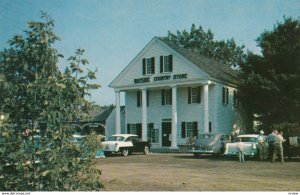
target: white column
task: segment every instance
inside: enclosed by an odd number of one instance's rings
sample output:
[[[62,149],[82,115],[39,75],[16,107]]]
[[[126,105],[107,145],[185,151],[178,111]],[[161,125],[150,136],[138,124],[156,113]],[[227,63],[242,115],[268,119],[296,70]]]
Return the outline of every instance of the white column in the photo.
[[[177,88],[178,87],[174,86],[172,88],[172,129],[171,144],[171,148],[177,148]]]
[[[147,93],[146,89],[142,89],[142,141],[147,141]]]
[[[204,115],[203,119],[204,118],[203,122],[204,126],[204,131],[205,133],[209,132],[209,110],[208,105],[209,107],[208,93],[209,89],[208,86],[210,85],[206,84],[203,87],[203,98],[204,106],[203,104],[204,108]]]
[[[115,95],[116,109],[116,134],[120,134],[121,132],[121,127],[120,112],[120,91],[115,91]]]

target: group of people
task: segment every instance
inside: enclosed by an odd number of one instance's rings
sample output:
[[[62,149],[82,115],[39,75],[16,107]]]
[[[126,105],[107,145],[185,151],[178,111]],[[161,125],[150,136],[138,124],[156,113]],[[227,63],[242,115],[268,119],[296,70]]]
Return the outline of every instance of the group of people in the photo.
[[[285,141],[283,137],[283,133],[282,131],[278,132],[277,130],[273,130],[268,136],[265,136],[263,130],[260,130],[260,134],[258,137],[258,151],[259,159],[262,160],[270,159],[271,162],[274,163],[276,159],[277,156],[279,156],[280,162],[284,164],[283,147],[283,142]],[[237,145],[239,157],[239,162],[244,162],[244,157],[243,144],[240,139]]]
[[[279,156],[280,162],[283,163],[284,163],[283,149],[283,142],[285,141],[283,137],[283,133],[282,131],[278,132],[277,130],[273,130],[267,137],[263,135],[265,134],[264,133],[261,129],[258,139],[258,145],[259,159],[262,160],[269,158],[271,162],[275,162],[277,156]],[[267,146],[268,143],[268,148]]]

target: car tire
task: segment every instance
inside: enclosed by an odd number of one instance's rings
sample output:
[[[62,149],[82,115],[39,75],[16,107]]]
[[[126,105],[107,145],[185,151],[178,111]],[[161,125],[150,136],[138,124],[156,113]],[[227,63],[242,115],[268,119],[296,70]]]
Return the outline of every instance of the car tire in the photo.
[[[129,149],[127,148],[125,148],[121,150],[122,155],[125,157],[129,155]]]
[[[104,156],[107,156],[105,157],[110,156],[111,156],[112,153],[107,151],[104,151]]]
[[[199,153],[193,153],[193,154],[195,158],[199,158],[200,154],[199,156]]]
[[[149,147],[147,146],[145,146],[143,153],[146,155],[148,155],[150,151]]]

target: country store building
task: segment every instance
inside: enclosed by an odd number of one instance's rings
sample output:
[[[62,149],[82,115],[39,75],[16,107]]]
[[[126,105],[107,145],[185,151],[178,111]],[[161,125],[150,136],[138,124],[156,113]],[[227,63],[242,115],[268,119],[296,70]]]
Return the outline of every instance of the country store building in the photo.
[[[229,66],[182,48],[176,46],[161,38],[154,37],[111,83],[109,86],[115,89],[116,103],[116,133],[129,133],[138,134],[144,140],[150,140],[153,147],[165,147],[176,148],[181,144],[185,144],[189,138],[201,133],[208,132],[231,132],[235,124],[242,126],[241,118],[238,110],[238,102],[236,97],[237,71],[230,68]],[[120,104],[120,93],[125,93],[125,129],[121,129]]]

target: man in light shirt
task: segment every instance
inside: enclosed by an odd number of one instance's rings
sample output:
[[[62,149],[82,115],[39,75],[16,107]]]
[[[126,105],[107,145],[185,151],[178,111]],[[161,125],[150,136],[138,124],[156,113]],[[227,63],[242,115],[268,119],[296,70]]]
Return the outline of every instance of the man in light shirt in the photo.
[[[282,131],[280,132],[276,135],[276,137],[274,145],[274,151],[272,161],[274,164],[277,155],[279,154],[279,156],[282,164],[283,163],[284,163],[283,151],[283,147],[282,143],[285,141],[283,137],[283,133]]]

